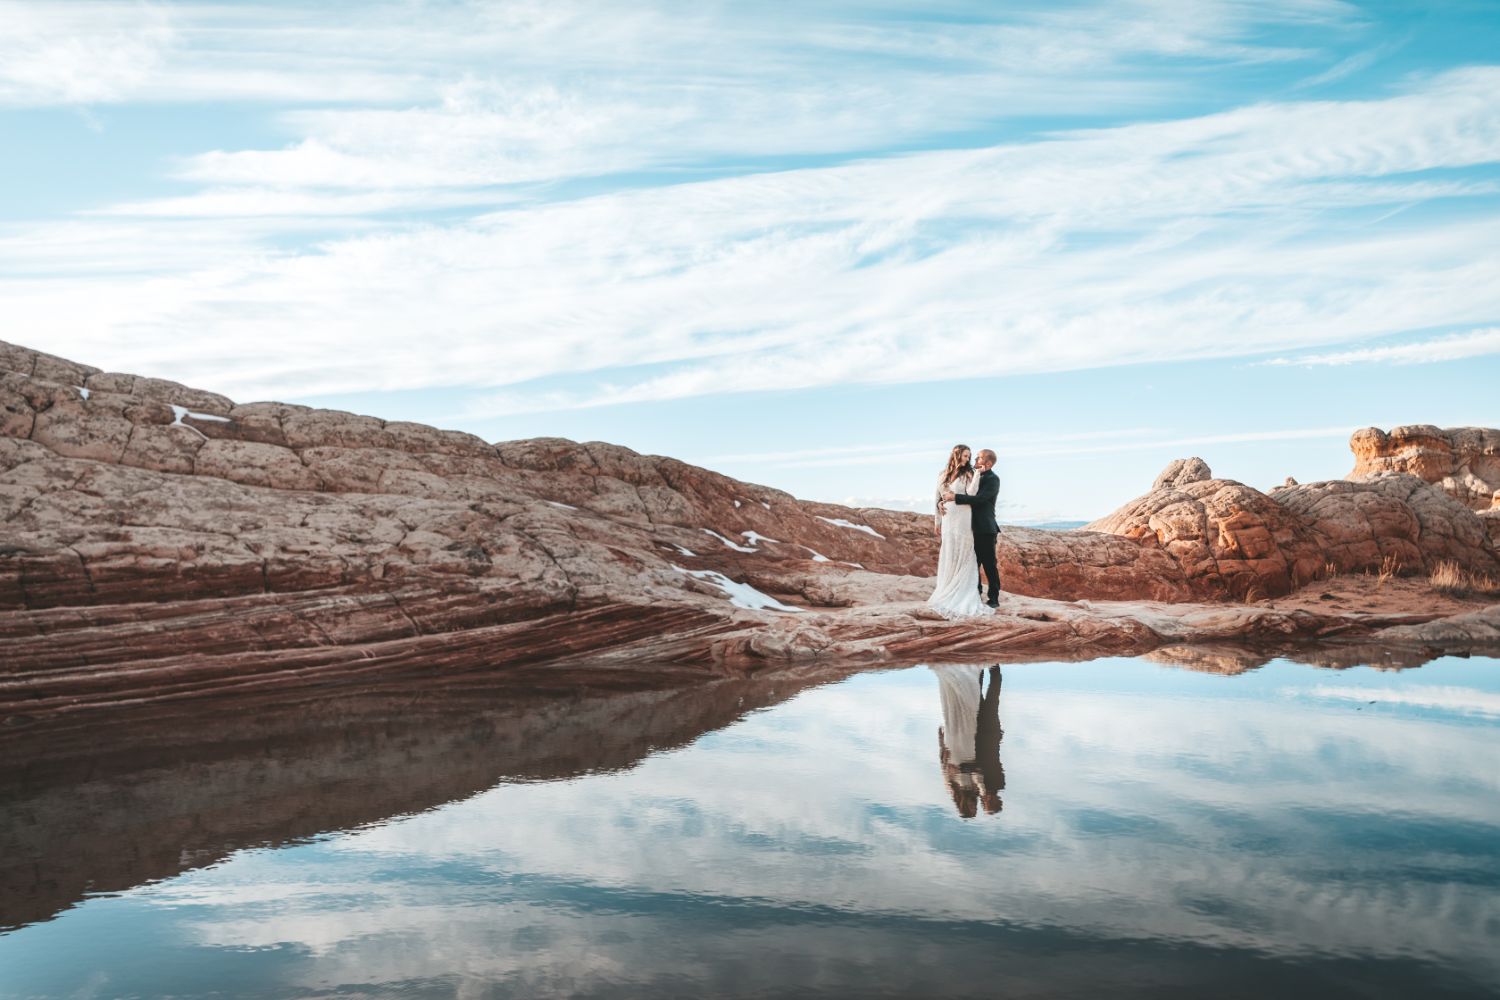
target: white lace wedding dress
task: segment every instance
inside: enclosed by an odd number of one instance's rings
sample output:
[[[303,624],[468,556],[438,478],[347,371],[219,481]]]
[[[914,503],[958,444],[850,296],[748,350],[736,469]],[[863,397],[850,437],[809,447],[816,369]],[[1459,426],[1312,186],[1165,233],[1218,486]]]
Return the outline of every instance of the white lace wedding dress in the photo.
[[[982,617],[993,614],[978,591],[979,572],[971,525],[972,511],[971,506],[951,502],[939,505],[944,512],[938,515],[941,528],[937,583],[927,604],[947,618]],[[959,477],[949,484],[939,484],[938,494],[945,492],[972,494],[977,486],[978,476]]]

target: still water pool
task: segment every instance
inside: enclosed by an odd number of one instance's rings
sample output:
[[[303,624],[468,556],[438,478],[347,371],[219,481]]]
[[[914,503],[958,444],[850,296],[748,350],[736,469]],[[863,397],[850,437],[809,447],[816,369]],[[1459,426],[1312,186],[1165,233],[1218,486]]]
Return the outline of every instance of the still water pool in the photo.
[[[805,675],[716,680],[679,688],[542,699],[473,692],[432,705],[384,692],[380,710],[301,709],[297,724],[228,711],[194,742],[166,723],[146,721],[129,754],[78,751],[11,762],[0,839],[6,901],[0,905],[0,997],[1082,996],[1479,997],[1500,994],[1500,660],[1442,658],[1415,670],[1324,669],[1283,661],[1229,676],[1142,660],[931,667],[856,673],[828,683]]]

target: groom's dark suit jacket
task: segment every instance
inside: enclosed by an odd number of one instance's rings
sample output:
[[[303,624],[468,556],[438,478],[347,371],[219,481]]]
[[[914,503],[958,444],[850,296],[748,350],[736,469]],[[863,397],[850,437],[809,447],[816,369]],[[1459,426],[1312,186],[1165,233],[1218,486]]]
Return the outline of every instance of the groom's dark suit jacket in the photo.
[[[1000,483],[998,476],[988,469],[980,474],[977,492],[971,495],[959,493],[955,495],[955,502],[972,506],[972,530],[975,535],[998,535],[999,528],[995,515],[995,509]]]

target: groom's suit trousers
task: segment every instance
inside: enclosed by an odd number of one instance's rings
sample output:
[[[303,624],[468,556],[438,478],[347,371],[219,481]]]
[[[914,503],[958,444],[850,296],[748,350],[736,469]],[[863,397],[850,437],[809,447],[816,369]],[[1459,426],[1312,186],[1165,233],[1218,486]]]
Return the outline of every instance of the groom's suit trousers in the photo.
[[[978,563],[983,575],[980,582],[988,580],[987,601],[997,601],[1000,590],[1000,578],[997,562],[997,534],[984,534],[974,532],[974,548]]]

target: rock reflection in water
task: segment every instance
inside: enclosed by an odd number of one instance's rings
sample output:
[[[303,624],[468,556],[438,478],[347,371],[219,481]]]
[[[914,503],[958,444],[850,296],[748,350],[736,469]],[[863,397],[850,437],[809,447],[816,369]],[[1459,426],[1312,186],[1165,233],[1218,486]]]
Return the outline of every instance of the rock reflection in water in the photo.
[[[987,669],[968,665],[943,665],[930,668],[938,678],[943,712],[943,725],[938,734],[940,764],[943,777],[958,814],[965,819],[975,817],[981,804],[987,814],[994,815],[1002,810],[1001,793],[1005,786],[1005,773],[1000,758],[1000,741],[1004,738],[998,711],[1002,677],[998,664]]]
[[[571,679],[596,692],[568,694],[494,681],[466,686],[431,679],[358,689],[330,688],[308,695],[228,702],[203,701],[92,712],[0,732],[0,930],[48,918],[90,894],[117,891],[215,863],[241,847],[275,846],[440,806],[507,781],[546,781],[629,768],[652,752],[683,745],[748,713],[840,676],[835,670],[817,678],[783,670],[748,678],[695,675],[689,684],[669,670],[614,669]]]

